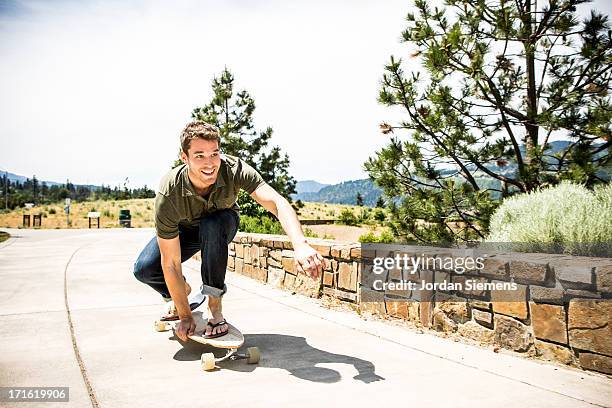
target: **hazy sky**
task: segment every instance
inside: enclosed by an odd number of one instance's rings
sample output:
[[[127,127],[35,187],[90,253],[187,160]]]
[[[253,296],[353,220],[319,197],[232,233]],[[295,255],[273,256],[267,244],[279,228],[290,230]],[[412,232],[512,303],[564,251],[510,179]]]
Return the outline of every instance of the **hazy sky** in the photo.
[[[273,142],[290,155],[292,175],[299,180],[312,179],[327,183],[367,177],[361,164],[388,141],[378,130],[379,122],[392,119],[392,112],[376,102],[384,66],[391,54],[406,58],[410,48],[398,42],[411,2],[395,0],[223,1],[0,1],[0,169],[53,181],[116,185],[129,177],[131,187],[146,185],[155,187],[178,153],[178,136],[194,107],[203,105],[211,98],[210,82],[226,65],[235,76],[238,89],[247,89],[256,101],[255,124],[259,130],[271,125],[274,130]],[[602,0],[589,6],[609,11],[610,7]]]

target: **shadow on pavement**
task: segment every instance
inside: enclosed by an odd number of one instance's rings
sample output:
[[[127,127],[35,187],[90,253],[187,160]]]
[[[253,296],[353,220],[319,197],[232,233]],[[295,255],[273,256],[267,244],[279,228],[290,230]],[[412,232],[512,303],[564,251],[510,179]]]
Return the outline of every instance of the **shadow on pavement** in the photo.
[[[260,367],[285,369],[292,375],[304,380],[325,383],[333,383],[341,380],[341,374],[335,370],[323,367],[317,367],[318,364],[333,363],[351,364],[359,373],[353,379],[368,383],[385,379],[376,374],[374,364],[369,361],[346,355],[332,353],[310,346],[303,337],[275,334],[245,334],[245,342],[239,352],[245,352],[247,347],[258,346],[262,355],[260,362],[255,365],[247,364],[245,360],[238,360],[234,361],[228,360],[218,363],[222,370],[231,370],[243,372],[250,372]],[[176,361],[191,361],[200,360],[202,352],[212,352],[218,357],[223,356],[226,351],[191,341],[183,342],[173,335],[169,340],[177,340],[183,347],[173,356]]]

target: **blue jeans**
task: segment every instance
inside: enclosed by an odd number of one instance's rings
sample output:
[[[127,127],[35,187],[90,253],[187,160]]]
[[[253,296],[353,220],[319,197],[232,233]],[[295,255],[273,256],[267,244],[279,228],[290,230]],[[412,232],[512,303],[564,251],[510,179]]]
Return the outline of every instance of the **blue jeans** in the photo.
[[[189,259],[197,252],[201,250],[201,271],[202,283],[201,292],[206,295],[219,297],[226,293],[227,288],[224,282],[226,273],[228,253],[228,246],[236,234],[239,224],[239,216],[233,209],[223,209],[207,215],[200,220],[199,228],[186,228],[179,226],[179,235],[181,254],[181,263]],[[161,255],[156,236],[143,249],[134,265],[134,274],[136,279],[148,285],[162,295],[167,301],[171,296],[165,281],[161,264]]]

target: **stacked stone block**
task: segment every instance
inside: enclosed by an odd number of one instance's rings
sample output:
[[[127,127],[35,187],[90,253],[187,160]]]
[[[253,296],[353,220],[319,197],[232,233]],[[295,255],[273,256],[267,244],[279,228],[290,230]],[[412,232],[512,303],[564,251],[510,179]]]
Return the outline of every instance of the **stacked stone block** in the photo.
[[[272,285],[311,297],[319,297],[323,295],[333,296],[343,300],[357,302],[357,295],[358,273],[360,257],[358,244],[344,245],[333,241],[317,239],[309,239],[310,245],[321,254],[324,259],[324,273],[316,280],[297,272],[292,244],[286,236],[279,236],[259,234],[246,234],[238,233],[229,247],[228,269]]]
[[[461,274],[451,270],[434,267],[420,270],[407,278],[414,281],[463,283],[468,279],[483,283],[514,282],[518,286],[516,291],[494,290],[392,290],[380,291],[365,289],[372,274],[361,270],[371,257],[394,257],[394,251],[377,251],[370,254],[358,244],[308,238],[310,245],[324,257],[324,271],[319,279],[314,280],[296,271],[292,244],[286,236],[239,233],[230,245],[228,269],[274,286],[312,297],[329,297],[356,304],[360,311],[412,321],[435,330],[454,333],[487,344],[494,344],[517,352],[605,373],[612,375],[612,259],[545,254],[499,253],[487,256],[482,269],[473,268]],[[454,250],[430,247],[404,246],[402,252],[412,256],[455,257],[465,256],[465,250]],[[389,270],[389,280],[397,281],[406,277],[398,270]]]

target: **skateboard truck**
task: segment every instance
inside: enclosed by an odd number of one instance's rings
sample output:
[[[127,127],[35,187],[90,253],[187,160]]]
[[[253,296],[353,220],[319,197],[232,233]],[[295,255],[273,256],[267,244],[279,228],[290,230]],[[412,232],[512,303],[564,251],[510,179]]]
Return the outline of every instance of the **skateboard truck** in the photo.
[[[242,359],[246,359],[248,364],[257,364],[260,359],[260,350],[256,347],[249,347],[246,353],[237,353],[238,349],[234,348],[227,349],[226,354],[222,357],[219,358],[215,357],[213,353],[203,353],[201,357],[201,361],[202,367],[205,371],[213,370],[215,367],[215,363],[223,361],[228,359],[232,361]]]

